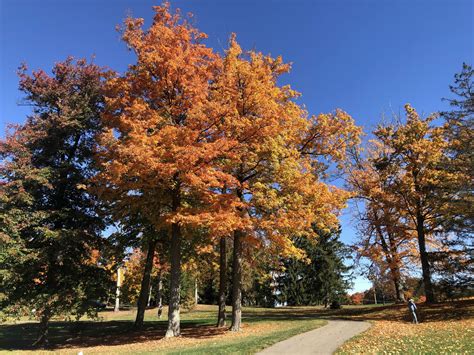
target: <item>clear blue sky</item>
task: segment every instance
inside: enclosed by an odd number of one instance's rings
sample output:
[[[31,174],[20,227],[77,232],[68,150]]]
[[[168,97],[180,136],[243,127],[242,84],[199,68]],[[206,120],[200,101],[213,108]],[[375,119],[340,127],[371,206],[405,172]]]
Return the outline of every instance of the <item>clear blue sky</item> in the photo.
[[[453,75],[460,70],[463,61],[474,64],[474,1],[469,0],[257,0],[171,0],[172,6],[194,14],[197,27],[209,35],[208,45],[219,51],[225,48],[230,32],[236,32],[241,45],[275,55],[282,55],[285,61],[293,62],[293,71],[283,79],[303,94],[301,100],[312,114],[341,108],[348,112],[368,131],[376,124],[382,113],[398,112],[408,101],[420,112],[429,113],[447,107],[440,98],[449,96],[448,85],[452,83]],[[4,136],[4,128],[7,123],[23,122],[27,108],[16,106],[21,96],[17,89],[16,68],[24,61],[32,68],[42,68],[49,71],[54,62],[62,60],[67,56],[88,57],[95,55],[95,62],[122,72],[134,59],[120,40],[115,28],[128,14],[144,18],[149,26],[152,13],[151,7],[160,1],[130,0],[0,0],[0,136]],[[356,234],[350,224],[350,211],[343,218],[343,240],[349,243]],[[354,289],[359,290],[368,286],[359,278]]]

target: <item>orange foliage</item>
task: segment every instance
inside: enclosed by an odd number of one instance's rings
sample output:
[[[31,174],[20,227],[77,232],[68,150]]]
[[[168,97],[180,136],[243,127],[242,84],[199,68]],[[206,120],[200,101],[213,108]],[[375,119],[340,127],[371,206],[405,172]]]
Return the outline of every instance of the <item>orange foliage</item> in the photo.
[[[362,292],[359,292],[355,293],[350,296],[350,301],[351,299],[352,304],[357,305],[358,305],[362,304],[364,297],[364,293]]]
[[[106,112],[103,116],[103,122],[108,129],[100,138],[101,146],[98,157],[102,168],[98,181],[102,186],[102,194],[117,205],[117,213],[129,214],[129,210],[139,211],[159,229],[172,223],[189,224],[201,224],[208,221],[218,201],[213,190],[229,181],[229,177],[216,169],[212,163],[221,157],[232,142],[225,137],[219,136],[211,126],[202,109],[207,104],[209,87],[214,72],[219,66],[219,57],[199,42],[206,36],[192,27],[185,21],[181,21],[179,14],[171,15],[167,6],[155,7],[155,15],[152,27],[146,31],[142,30],[143,19],[127,19],[123,31],[123,39],[137,55],[137,63],[130,66],[124,76],[111,79],[107,84]],[[193,200],[203,202],[198,209],[194,207]]]
[[[333,115],[321,115],[316,118],[308,119],[306,111],[294,101],[300,94],[287,86],[277,86],[277,78],[290,70],[290,66],[282,61],[281,57],[273,58],[254,51],[243,52],[236,40],[236,36],[232,35],[221,69],[212,88],[209,112],[213,112],[219,120],[222,134],[233,142],[231,153],[218,167],[233,178],[225,188],[225,195],[238,197],[240,204],[234,204],[229,211],[233,214],[233,229],[246,229],[247,241],[250,245],[267,245],[279,253],[300,254],[290,241],[289,236],[309,230],[312,221],[318,223],[320,229],[333,227],[337,222],[336,214],[341,209],[348,194],[341,190],[327,185],[318,179],[320,170],[314,171],[322,166],[315,161],[323,156],[340,162],[345,157],[345,149],[358,143],[359,128],[355,126],[351,117],[339,110]],[[217,234],[224,233],[217,224]],[[337,130],[330,129],[331,122]]]
[[[348,148],[358,144],[360,130],[349,115],[341,111],[309,118],[306,111],[294,101],[300,95],[288,86],[277,86],[277,78],[291,68],[279,57],[275,59],[253,51],[244,54],[233,35],[224,59],[201,43],[206,36],[180,17],[179,11],[172,16],[166,6],[155,7],[154,22],[149,30],[142,30],[143,19],[126,19],[122,38],[137,55],[137,61],[123,76],[110,79],[107,84],[107,105],[103,120],[108,131],[100,137],[99,162],[103,170],[97,180],[104,198],[108,198],[117,208],[117,216],[125,216],[132,211],[139,211],[159,229],[173,224],[210,227],[215,237],[229,234],[236,229],[248,230],[249,243],[261,246],[262,239],[273,242],[276,251],[299,254],[289,240],[289,235],[306,230],[315,221],[320,229],[333,227],[337,222],[337,214],[349,196],[347,192],[322,182],[319,178],[324,170],[322,160],[344,161]]]

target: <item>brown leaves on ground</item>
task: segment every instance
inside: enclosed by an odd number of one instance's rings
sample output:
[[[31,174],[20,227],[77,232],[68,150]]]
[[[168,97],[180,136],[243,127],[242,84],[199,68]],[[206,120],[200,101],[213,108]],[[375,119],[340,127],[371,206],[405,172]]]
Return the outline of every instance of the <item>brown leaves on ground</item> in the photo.
[[[339,352],[346,353],[428,353],[470,353],[474,344],[474,304],[472,300],[458,302],[429,305],[420,305],[419,310],[421,324],[413,324],[409,322],[408,312],[401,307],[389,307],[369,318],[373,321],[373,325],[369,330],[340,347]],[[364,315],[354,315],[355,319],[364,318]]]
[[[472,349],[474,342],[474,320],[470,319],[458,321],[452,320],[431,322],[416,324],[406,323],[402,323],[395,321],[376,321],[372,327],[362,335],[348,342],[340,348],[339,352],[360,353],[414,353],[412,352],[421,353],[430,352],[439,353],[468,353],[468,349]]]

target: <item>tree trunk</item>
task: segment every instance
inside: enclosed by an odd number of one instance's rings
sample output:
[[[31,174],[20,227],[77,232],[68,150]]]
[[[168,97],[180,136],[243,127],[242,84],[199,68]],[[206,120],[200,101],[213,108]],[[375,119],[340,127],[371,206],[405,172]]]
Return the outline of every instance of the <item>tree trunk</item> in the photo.
[[[398,268],[394,267],[395,268],[391,268],[392,280],[393,280],[396,296],[396,302],[399,303],[405,303],[405,298],[403,293],[403,289],[400,278],[400,272]]]
[[[153,287],[150,283],[149,292],[147,303],[147,307],[150,307],[151,303],[152,295]]]
[[[140,329],[143,326],[144,316],[147,304],[150,289],[151,271],[152,273],[154,255],[157,242],[157,240],[153,239],[148,242],[148,247],[145,265],[141,286],[140,293],[138,301],[137,314],[134,326],[136,329]]]
[[[157,290],[156,294],[156,298],[158,313],[158,318],[161,319],[162,313],[162,307],[163,309],[162,302],[162,292],[163,288],[162,275],[162,271],[160,270],[158,274]]]
[[[42,315],[41,318],[39,326],[39,332],[37,340],[33,343],[34,348],[35,347],[47,347],[49,343],[48,340],[49,325],[49,321],[51,316],[49,310],[45,310]]]
[[[423,212],[423,205],[422,201],[419,196],[416,201],[416,226],[417,236],[419,247],[420,256],[422,267],[422,274],[426,297],[426,301],[429,303],[434,303],[436,302],[431,280],[431,272],[428,258],[428,254],[426,250],[425,219]],[[421,188],[418,182],[418,177],[420,172],[419,169],[415,169],[412,173],[414,181],[414,187],[417,194],[420,195],[421,193]]]
[[[391,277],[394,284],[396,295],[396,302],[405,302],[403,291],[400,278],[400,260],[398,254],[397,246],[394,238],[389,226],[386,226],[386,232],[388,236],[388,245],[386,241],[381,227],[378,222],[378,218],[377,211],[373,210],[374,215],[377,220],[375,225],[376,231],[381,243],[382,248],[385,254],[386,260],[389,266],[390,272]]]
[[[428,258],[428,254],[426,250],[426,245],[424,223],[424,219],[421,215],[421,213],[418,213],[417,218],[417,233],[420,255],[421,262],[422,266],[422,274],[426,297],[426,301],[429,303],[435,303],[436,301],[431,280],[431,272]]]
[[[170,275],[170,292],[168,314],[168,328],[165,336],[168,337],[180,336],[180,288],[181,266],[181,233],[179,225],[173,222],[172,226],[170,250],[170,262],[171,266]]]
[[[235,331],[240,331],[241,325],[241,294],[242,272],[242,244],[243,232],[239,230],[234,232],[233,253],[232,280],[232,322],[230,330]]]
[[[195,281],[195,286],[194,290],[195,294],[194,296],[195,300],[195,306],[199,305],[198,304],[199,297],[198,294],[198,281],[196,276]]]
[[[224,327],[226,323],[225,318],[226,320],[226,309],[225,311],[226,303],[226,277],[227,273],[226,250],[226,237],[221,237],[220,242],[220,263],[219,286],[219,303],[217,327]]]
[[[117,275],[116,290],[116,294],[115,303],[114,312],[119,312],[120,308],[120,297],[121,291],[120,289],[122,284],[123,270],[120,266],[117,270]]]

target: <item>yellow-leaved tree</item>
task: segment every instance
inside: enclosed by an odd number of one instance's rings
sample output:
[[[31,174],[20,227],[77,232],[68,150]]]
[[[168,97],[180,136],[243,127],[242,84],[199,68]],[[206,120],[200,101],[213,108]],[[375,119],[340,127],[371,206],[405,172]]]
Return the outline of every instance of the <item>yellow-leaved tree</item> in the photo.
[[[295,102],[300,94],[287,86],[278,85],[278,77],[290,71],[290,66],[282,61],[281,57],[273,58],[254,51],[243,52],[233,34],[220,69],[211,90],[211,112],[220,119],[219,124],[222,134],[233,142],[231,154],[219,162],[218,169],[233,177],[220,193],[236,199],[239,203],[228,206],[233,226],[232,305],[232,321],[231,330],[238,331],[241,326],[242,250],[244,246],[264,248],[269,252],[281,255],[290,254],[302,256],[302,252],[292,244],[291,237],[297,234],[310,232],[311,223],[316,223],[321,229],[334,227],[337,223],[337,212],[342,208],[348,195],[345,191],[328,185],[320,179],[327,166],[320,161],[328,158],[340,163],[345,157],[345,150],[359,143],[360,129],[354,125],[352,118],[342,111],[310,118],[305,110]],[[220,310],[219,317],[224,313]]]
[[[366,157],[362,157],[358,152],[354,152],[352,164],[349,169],[348,182],[356,200],[362,202],[362,208],[357,207],[357,215],[359,222],[359,239],[355,245],[358,257],[368,258],[384,276],[387,273],[394,286],[396,302],[405,302],[403,290],[403,279],[402,270],[418,256],[417,247],[414,241],[413,224],[406,225],[407,221],[404,214],[399,208],[399,199],[393,193],[393,189],[397,188],[391,176],[400,168],[387,160],[392,151],[375,140],[370,142]]]
[[[444,139],[444,128],[433,125],[433,121],[437,116],[433,114],[425,118],[420,117],[414,108],[405,104],[406,121],[391,125],[379,126],[374,133],[376,142],[381,148],[381,153],[373,162],[379,173],[386,174],[390,184],[384,188],[383,192],[391,201],[396,215],[404,220],[404,225],[417,239],[423,279],[427,301],[432,303],[436,300],[432,282],[432,271],[429,254],[435,246],[436,235],[443,232],[444,220],[446,216],[444,212],[447,191],[442,187],[457,179],[456,174],[444,169],[443,164],[447,148],[449,143]]]

